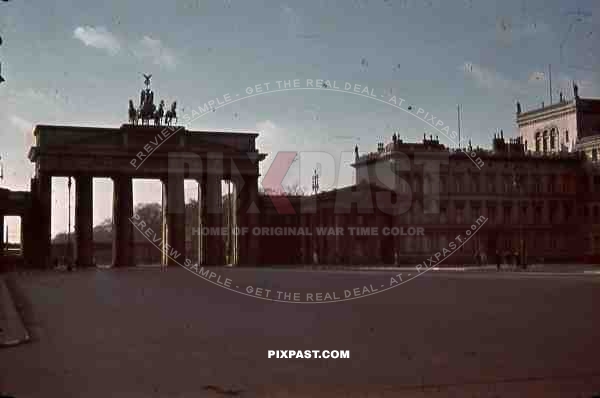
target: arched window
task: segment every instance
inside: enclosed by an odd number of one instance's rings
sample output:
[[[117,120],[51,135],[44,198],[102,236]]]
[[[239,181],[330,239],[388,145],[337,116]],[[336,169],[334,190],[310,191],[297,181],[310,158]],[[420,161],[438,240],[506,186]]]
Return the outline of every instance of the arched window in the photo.
[[[418,176],[415,175],[413,179],[413,192],[415,193],[420,192],[419,187],[419,180]]]
[[[424,194],[428,194],[431,193],[431,183],[429,175],[425,175],[423,181],[423,192]]]
[[[536,132],[535,137],[535,150],[536,152],[540,152],[541,150],[541,134],[540,132]]]
[[[548,152],[548,132],[546,129],[543,133],[543,151],[544,153]]]
[[[455,192],[460,193],[462,190],[462,176],[460,175],[455,175]]]
[[[426,202],[425,213],[428,214],[437,214],[439,210],[438,202],[434,199],[431,199]]]
[[[552,151],[556,150],[557,136],[557,132],[555,128],[552,128],[550,132],[550,150]]]

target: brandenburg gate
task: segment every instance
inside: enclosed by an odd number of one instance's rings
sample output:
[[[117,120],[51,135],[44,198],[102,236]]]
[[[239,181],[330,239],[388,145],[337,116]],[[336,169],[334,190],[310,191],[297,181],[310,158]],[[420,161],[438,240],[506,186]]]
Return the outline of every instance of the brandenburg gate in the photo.
[[[35,142],[29,153],[29,159],[35,163],[35,174],[31,182],[32,212],[38,226],[31,231],[34,249],[30,261],[40,266],[48,265],[51,257],[51,177],[73,177],[75,182],[75,260],[79,267],[93,265],[93,200],[92,183],[94,177],[112,178],[113,184],[113,266],[135,266],[132,178],[159,179],[162,183],[163,230],[162,242],[185,256],[186,250],[184,179],[192,179],[198,182],[199,217],[191,223],[198,232],[191,235],[198,252],[199,262],[208,265],[223,265],[225,261],[223,236],[202,231],[216,231],[223,224],[222,181],[227,180],[234,185],[235,223],[240,229],[246,227],[250,230],[259,223],[257,212],[259,164],[267,155],[258,153],[255,143],[258,133],[243,133],[204,131],[189,131],[182,127],[171,126],[171,119],[176,118],[175,103],[165,118],[168,126],[161,126],[163,102],[157,112],[152,102],[152,92],[147,88],[142,93],[139,112],[133,108],[130,100],[130,123],[117,128],[108,128],[44,125],[37,125],[34,130]],[[259,238],[251,234],[237,235],[237,264],[242,265],[256,265]],[[183,261],[181,257],[177,260],[163,255],[162,261],[164,265]],[[149,104],[152,111],[144,113]],[[154,120],[156,125],[150,125],[149,120]]]

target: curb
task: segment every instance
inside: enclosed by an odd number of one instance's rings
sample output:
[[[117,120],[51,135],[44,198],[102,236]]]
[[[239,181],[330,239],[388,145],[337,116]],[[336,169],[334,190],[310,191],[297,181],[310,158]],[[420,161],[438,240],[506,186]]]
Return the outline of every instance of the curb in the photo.
[[[31,338],[16,307],[13,297],[5,282],[4,278],[0,278],[0,305],[4,306],[3,311],[7,317],[9,322],[18,322],[19,324],[16,328],[22,329],[23,337],[19,338],[13,338],[6,340],[0,341],[0,348],[12,347],[29,342]]]

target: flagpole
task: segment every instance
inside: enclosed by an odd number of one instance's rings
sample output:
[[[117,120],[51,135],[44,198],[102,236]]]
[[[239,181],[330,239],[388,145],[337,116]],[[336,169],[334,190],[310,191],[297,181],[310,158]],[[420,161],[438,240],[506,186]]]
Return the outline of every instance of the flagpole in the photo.
[[[457,110],[458,128],[458,147],[460,150],[461,146],[461,129],[460,110],[460,104],[458,104],[457,106]]]
[[[550,101],[550,105],[552,105],[552,79],[551,68],[551,64],[549,64],[549,91]]]

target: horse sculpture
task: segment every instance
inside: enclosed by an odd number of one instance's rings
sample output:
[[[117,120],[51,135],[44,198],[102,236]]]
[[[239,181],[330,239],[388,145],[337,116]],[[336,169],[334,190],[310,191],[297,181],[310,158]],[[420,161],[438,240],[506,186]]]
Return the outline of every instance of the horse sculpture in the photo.
[[[153,76],[144,74],[146,88],[141,91],[140,96],[140,103],[139,108],[135,108],[132,100],[129,100],[129,120],[132,125],[136,125],[140,124],[139,119],[141,119],[141,126],[150,126],[150,120],[154,120],[154,126],[160,126],[164,117],[165,124],[170,126],[174,118],[177,122],[176,101],[173,102],[170,110],[165,112],[165,102],[161,100],[158,109],[155,105],[153,99],[153,92],[150,88],[150,78]]]
[[[138,113],[138,118],[142,118],[142,125],[149,126],[149,122],[154,116],[155,110],[156,112],[156,107],[153,102],[153,92],[148,89],[142,90],[140,100],[140,107]]]
[[[160,126],[164,113],[164,102],[165,101],[161,100],[158,110],[154,113],[154,125],[156,126]]]
[[[137,125],[138,120],[137,115],[137,111],[134,106],[132,100],[129,100],[129,120],[131,124],[136,125]]]
[[[176,106],[177,102],[175,100],[172,104],[171,109],[166,112],[165,117],[165,124],[170,127],[172,123],[172,119],[175,119],[176,124],[177,123],[177,119]]]

